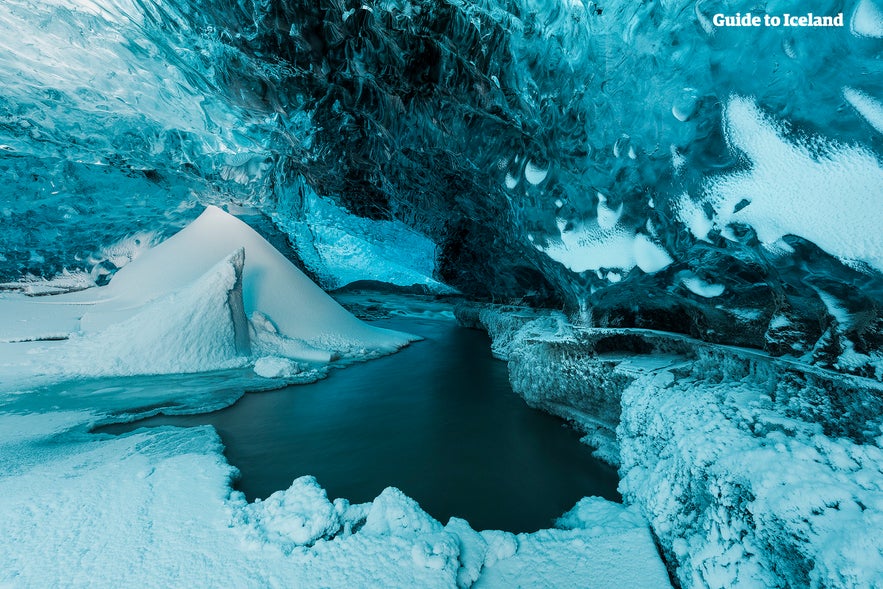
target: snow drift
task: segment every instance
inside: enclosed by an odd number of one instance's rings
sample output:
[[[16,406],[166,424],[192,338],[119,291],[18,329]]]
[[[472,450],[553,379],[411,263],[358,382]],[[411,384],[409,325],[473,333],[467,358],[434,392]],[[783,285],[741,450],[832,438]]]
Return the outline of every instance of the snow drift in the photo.
[[[367,325],[345,310],[248,225],[212,205],[190,225],[119,270],[108,285],[67,294],[37,297],[13,293],[0,298],[0,338],[6,359],[0,369],[7,373],[109,375],[178,373],[212,370],[244,365],[254,358],[269,356],[311,362],[365,358],[393,352],[416,338],[408,335]]]

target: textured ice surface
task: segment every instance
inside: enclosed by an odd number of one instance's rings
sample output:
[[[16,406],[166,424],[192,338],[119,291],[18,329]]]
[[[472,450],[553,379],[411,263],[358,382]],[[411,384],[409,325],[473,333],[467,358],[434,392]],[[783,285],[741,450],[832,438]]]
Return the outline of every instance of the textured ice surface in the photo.
[[[878,0],[819,0],[810,8],[816,15],[843,12],[849,25],[838,28],[714,28],[714,6],[682,0],[667,2],[447,2],[388,0],[320,8],[308,2],[220,3],[52,2],[7,1],[0,9],[0,23],[7,32],[0,53],[0,173],[3,185],[0,280],[83,271],[102,284],[146,240],[173,233],[195,217],[205,203],[260,206],[296,243],[308,268],[325,287],[373,279],[443,291],[449,286],[469,295],[559,305],[593,323],[677,329],[710,341],[745,343],[777,353],[807,354],[820,364],[833,366],[850,345],[865,356],[880,348],[877,312],[883,299],[879,220],[883,64],[877,57],[883,10]],[[830,335],[817,287],[868,317],[867,328]],[[706,297],[683,284],[684,270],[725,288],[719,297]],[[727,5],[729,13],[759,11],[755,4],[741,0]],[[779,312],[792,319],[788,334],[769,326]],[[769,15],[795,10],[777,2],[764,8]],[[754,319],[728,311],[752,308]]]
[[[444,290],[443,284],[473,296],[559,305],[597,325],[614,324],[674,329],[716,342],[738,341],[776,353],[811,354],[813,362],[833,366],[850,345],[865,356],[880,348],[881,246],[873,229],[879,221],[883,61],[877,59],[883,9],[878,0],[817,0],[810,9],[820,15],[844,13],[849,26],[830,28],[714,28],[710,3],[672,2],[450,2],[387,0],[319,7],[309,2],[216,3],[50,2],[7,1],[0,9],[4,38],[0,55],[0,178],[3,186],[0,279],[14,283],[28,274],[47,279],[64,270],[86,272],[101,283],[127,260],[126,245],[141,236],[169,235],[194,218],[205,204],[237,203],[261,207],[296,243],[309,270],[327,287],[358,280],[378,280]],[[816,287],[868,317],[867,328],[831,335]],[[719,297],[705,297],[682,284],[683,270],[726,288]],[[788,334],[769,326],[779,312],[792,319]],[[761,10],[746,0],[728,3],[730,13]],[[795,9],[775,2],[762,9],[772,15]],[[727,310],[754,309],[754,319]]]
[[[399,221],[366,219],[348,213],[329,199],[320,197],[306,186],[301,186],[300,191],[293,191],[301,200],[300,208],[302,215],[293,219],[288,215],[275,214],[278,224],[290,234],[299,256],[324,288],[335,289],[357,281],[374,281],[403,286],[419,285],[436,292],[449,293],[454,290],[433,279],[437,254],[435,243]]]

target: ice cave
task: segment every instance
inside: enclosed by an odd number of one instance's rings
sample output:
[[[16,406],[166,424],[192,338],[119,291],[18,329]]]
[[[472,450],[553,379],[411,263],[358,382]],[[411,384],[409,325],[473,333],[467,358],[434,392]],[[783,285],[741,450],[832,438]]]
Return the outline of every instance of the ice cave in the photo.
[[[39,0],[2,0],[0,15],[0,587],[466,588],[883,588],[883,0]]]

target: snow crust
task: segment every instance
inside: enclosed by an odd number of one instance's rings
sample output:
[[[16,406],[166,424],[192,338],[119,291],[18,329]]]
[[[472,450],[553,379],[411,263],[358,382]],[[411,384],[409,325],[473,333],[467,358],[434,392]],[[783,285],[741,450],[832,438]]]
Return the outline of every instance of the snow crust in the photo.
[[[559,221],[560,238],[545,245],[535,244],[536,248],[574,272],[583,272],[588,270],[617,269],[627,272],[637,266],[646,273],[655,273],[669,266],[674,260],[667,251],[644,234],[637,234],[620,226],[616,219],[611,219],[607,211],[599,207],[598,219],[577,227],[569,227],[563,222]]]

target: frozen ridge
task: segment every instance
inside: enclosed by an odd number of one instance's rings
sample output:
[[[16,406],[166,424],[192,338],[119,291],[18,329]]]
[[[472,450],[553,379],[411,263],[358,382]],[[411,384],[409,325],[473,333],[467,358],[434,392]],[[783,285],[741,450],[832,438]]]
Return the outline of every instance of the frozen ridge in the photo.
[[[119,271],[108,285],[60,295],[29,297],[19,293],[0,293],[0,372],[13,380],[29,376],[116,375],[179,373],[224,369],[244,365],[263,357],[323,364],[337,358],[358,359],[392,352],[414,340],[412,336],[370,326],[346,311],[245,223],[211,205],[199,218],[177,234],[148,251]],[[288,369],[272,373],[291,374],[291,362]]]
[[[531,405],[565,417],[587,433],[584,441],[597,448],[596,455],[620,467],[623,501],[638,508],[650,522],[669,566],[683,587],[874,587],[883,585],[883,473],[883,385],[871,379],[841,374],[792,359],[774,358],[760,351],[705,343],[683,335],[650,330],[570,326],[556,313],[473,305],[456,310],[461,323],[486,328],[508,360],[513,388]]]

